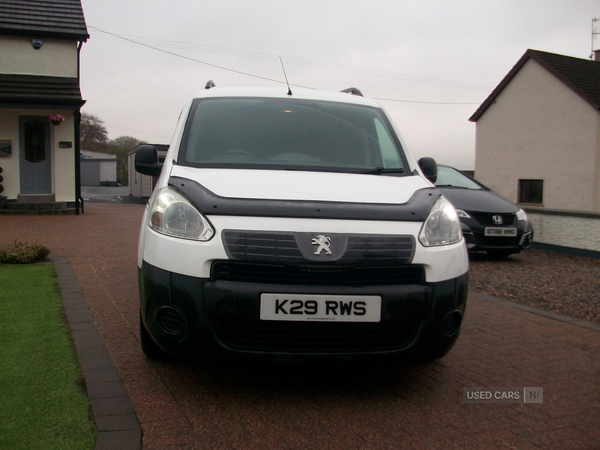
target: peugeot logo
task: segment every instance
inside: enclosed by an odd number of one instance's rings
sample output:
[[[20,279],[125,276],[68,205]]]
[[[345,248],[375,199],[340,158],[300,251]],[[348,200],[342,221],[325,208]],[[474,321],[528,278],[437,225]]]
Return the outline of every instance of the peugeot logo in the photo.
[[[323,235],[318,235],[317,237],[312,239],[312,245],[318,245],[317,250],[313,253],[316,255],[320,255],[323,250],[327,256],[333,254],[330,248],[331,244],[331,238]]]
[[[499,216],[497,215],[492,217],[493,223],[496,225],[501,225],[503,223],[503,219],[502,216]]]

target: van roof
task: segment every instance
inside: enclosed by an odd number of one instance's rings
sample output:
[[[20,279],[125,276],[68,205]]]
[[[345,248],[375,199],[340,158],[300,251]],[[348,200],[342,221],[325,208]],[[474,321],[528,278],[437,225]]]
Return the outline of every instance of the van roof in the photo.
[[[301,99],[330,101],[354,104],[377,107],[381,107],[378,103],[371,99],[345,92],[326,91],[301,88],[292,88],[292,95],[288,95],[288,88],[284,86],[275,88],[269,87],[212,87],[209,89],[201,89],[196,92],[194,98],[242,97],[258,97],[281,98],[294,98]]]

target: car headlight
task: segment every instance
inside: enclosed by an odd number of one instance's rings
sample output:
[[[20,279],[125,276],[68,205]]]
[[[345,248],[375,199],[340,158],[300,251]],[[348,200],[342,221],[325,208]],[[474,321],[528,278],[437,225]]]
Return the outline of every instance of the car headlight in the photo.
[[[148,226],[155,231],[162,234],[179,238],[207,241],[213,237],[215,232],[208,220],[192,205],[190,201],[176,190],[170,187],[165,187],[156,193],[150,212]]]
[[[431,208],[428,216],[421,229],[419,236],[419,240],[422,245],[426,247],[449,245],[460,241],[462,237],[461,226],[456,211],[450,202],[441,195],[435,202]]]
[[[518,220],[528,221],[528,217],[526,213],[523,209],[519,209],[516,214]]]
[[[467,218],[471,218],[471,216],[466,212],[460,209],[456,209],[456,214],[457,212],[458,217]]]

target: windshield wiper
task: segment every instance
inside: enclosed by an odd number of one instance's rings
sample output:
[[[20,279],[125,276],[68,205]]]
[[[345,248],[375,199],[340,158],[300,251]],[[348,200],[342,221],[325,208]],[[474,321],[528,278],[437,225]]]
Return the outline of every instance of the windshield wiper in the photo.
[[[435,187],[440,187],[455,188],[459,189],[476,190],[480,190],[480,188],[474,187],[468,187],[464,186],[447,184],[441,185],[442,184],[438,185],[436,183]]]
[[[383,174],[404,173],[404,168],[389,168],[377,167],[373,169],[364,170],[366,171],[360,173],[379,175]]]

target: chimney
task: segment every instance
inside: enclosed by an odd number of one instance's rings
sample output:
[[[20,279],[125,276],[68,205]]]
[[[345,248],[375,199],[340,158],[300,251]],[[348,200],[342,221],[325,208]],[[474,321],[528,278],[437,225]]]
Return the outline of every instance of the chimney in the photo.
[[[600,49],[593,51],[594,55],[594,61],[596,61],[600,62]]]

